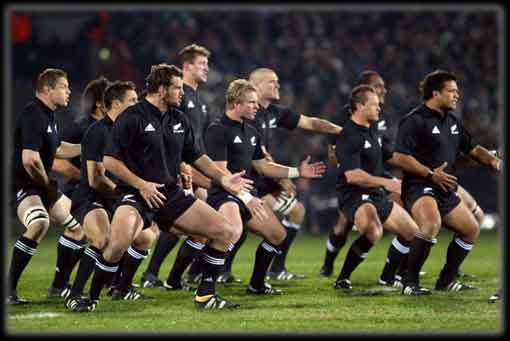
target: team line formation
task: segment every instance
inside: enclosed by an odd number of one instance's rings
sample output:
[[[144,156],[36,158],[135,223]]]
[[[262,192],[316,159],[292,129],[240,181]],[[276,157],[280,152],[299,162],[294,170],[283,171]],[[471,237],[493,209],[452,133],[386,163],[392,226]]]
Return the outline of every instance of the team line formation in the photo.
[[[71,92],[66,71],[48,67],[38,75],[34,97],[17,116],[12,157],[12,206],[26,231],[15,241],[10,265],[7,304],[28,304],[17,292],[18,281],[53,221],[66,227],[58,240],[56,270],[47,296],[64,299],[64,305],[70,312],[91,312],[96,310],[103,288],[113,300],[151,299],[132,284],[134,275],[154,244],[151,260],[141,279],[141,287],[161,287],[192,292],[195,308],[203,310],[236,309],[242,306],[218,294],[216,284],[240,281],[232,273],[232,264],[249,231],[263,237],[256,251],[252,274],[246,290],[246,295],[281,295],[282,291],[268,283],[268,279],[295,280],[305,276],[287,271],[284,261],[305,216],[305,208],[296,196],[295,178],[321,178],[328,162],[337,172],[338,221],[329,233],[320,276],[331,277],[334,261],[354,226],[360,235],[352,242],[334,286],[335,290],[352,290],[351,275],[386,230],[394,234],[377,283],[401,290],[401,295],[431,295],[433,291],[420,285],[420,273],[441,228],[446,225],[454,233],[433,290],[460,292],[476,288],[464,281],[471,275],[460,272],[460,267],[477,240],[484,213],[452,173],[456,160],[461,154],[497,171],[501,171],[502,161],[495,152],[480,146],[453,113],[460,97],[455,74],[440,69],[425,75],[420,84],[421,103],[400,119],[396,138],[390,139],[382,110],[387,90],[383,78],[375,71],[363,71],[350,94],[349,102],[332,122],[277,105],[280,85],[277,73],[269,68],[256,68],[246,79],[233,79],[225,92],[225,113],[209,123],[207,105],[200,96],[199,87],[207,81],[210,52],[205,46],[190,44],[179,52],[181,67],[165,64],[153,65],[145,80],[147,86],[139,95],[132,81],[110,81],[102,76],[88,83],[82,97],[84,116],[60,135],[54,111],[68,105]],[[274,160],[270,152],[279,128],[291,130],[299,129],[328,135],[328,161],[311,162],[310,155],[296,167],[283,165]],[[166,281],[158,279],[160,265],[183,234],[187,237],[181,245]],[[389,166],[401,168],[403,176],[400,180],[388,171]],[[54,176],[55,172],[68,180],[59,186]],[[501,300],[499,291],[489,298],[489,303]],[[72,284],[69,276],[79,261],[78,269]],[[86,294],[83,289],[90,278],[90,290]]]

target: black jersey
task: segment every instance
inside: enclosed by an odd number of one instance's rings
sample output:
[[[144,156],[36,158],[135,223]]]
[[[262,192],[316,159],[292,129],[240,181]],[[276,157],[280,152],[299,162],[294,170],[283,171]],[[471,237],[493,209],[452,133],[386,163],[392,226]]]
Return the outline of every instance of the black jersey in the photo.
[[[22,162],[22,150],[26,149],[38,151],[44,167],[47,173],[51,170],[57,149],[61,143],[58,132],[56,119],[54,111],[45,105],[42,101],[35,97],[22,111],[17,118],[14,133],[14,147],[11,159],[13,183],[14,187],[19,188],[30,182],[37,186],[26,171]]]
[[[289,130],[293,130],[297,127],[300,117],[301,116],[289,108],[285,108],[272,104],[270,104],[267,108],[259,107],[255,119],[249,122],[256,127],[261,137],[261,142],[266,148],[266,150],[270,151],[276,128],[284,128]]]
[[[382,110],[379,114],[379,119],[375,122],[371,124],[370,129],[374,130],[374,131],[381,140],[383,157],[383,161],[388,160],[392,155],[394,147],[394,143],[392,139],[387,132],[388,130],[384,113]],[[333,117],[332,122],[342,127],[351,119],[351,109],[349,105],[344,105],[343,110]],[[337,135],[331,134],[330,133],[329,144],[334,145],[336,141]]]
[[[62,129],[61,140],[69,143],[76,144],[80,144],[84,135],[86,130],[94,123],[98,121],[90,115],[88,115],[78,120],[73,122],[70,127],[66,129]],[[79,180],[65,178],[62,186],[62,190],[64,193],[71,194],[76,188],[80,182]],[[81,168],[81,156],[79,155],[69,160],[73,165],[79,169]]]
[[[118,117],[113,126],[104,154],[124,162],[128,169],[137,176],[147,181],[165,184],[174,184],[176,179],[171,174],[167,162],[167,153],[164,137],[166,126],[163,120],[168,114],[159,112],[161,111],[145,99],[129,107]],[[131,187],[120,180],[118,187]]]
[[[414,109],[400,120],[395,147],[395,151],[401,153],[411,155],[422,164],[432,169],[436,168],[445,162],[449,163],[444,170],[446,173],[452,173],[456,159],[461,152],[468,154],[476,145],[469,132],[465,130],[461,122],[450,112],[445,113],[443,117],[441,113],[429,108],[423,104]],[[412,182],[421,182],[426,181],[432,186],[437,187],[430,181],[417,175],[404,171],[403,183],[403,187]]]
[[[205,132],[210,122],[210,117],[207,105],[202,99],[198,91],[185,84],[183,85],[184,94],[181,103],[180,110],[186,114],[190,121],[194,134],[195,142],[202,151],[205,152],[204,138]]]
[[[180,172],[179,167],[181,161],[188,163],[192,163],[204,154],[204,151],[199,147],[197,139],[195,137],[194,130],[189,118],[181,111],[172,107],[166,115],[164,122],[166,123],[165,135],[165,145],[170,175],[176,178]]]
[[[346,191],[359,190],[361,187],[352,184],[348,184],[344,172],[355,169],[361,169],[374,176],[382,176],[383,172],[382,157],[381,140],[375,130],[357,124],[353,121],[349,119],[344,125],[342,132],[337,136],[336,143],[336,156],[339,163],[339,171],[337,185],[337,189],[341,191]],[[364,191],[380,191],[379,187],[371,188],[362,187]]]
[[[109,116],[105,116],[104,118],[90,125],[90,127],[85,132],[81,142],[81,154],[82,158],[81,167],[81,175],[78,187],[73,194],[73,199],[77,198],[80,200],[93,200],[96,196],[103,197],[108,196],[104,193],[97,190],[89,186],[88,176],[87,161],[103,162],[103,159],[106,143],[110,135],[114,123]],[[114,176],[107,172],[106,174],[110,179],[114,180]]]
[[[213,161],[227,161],[227,168],[232,173],[236,173],[246,169],[246,175],[250,176],[252,167],[252,160],[259,160],[264,158],[261,148],[260,137],[255,127],[246,122],[242,122],[232,120],[225,115],[213,121],[206,132],[206,139],[207,153]],[[217,185],[214,185],[211,191],[217,190]]]

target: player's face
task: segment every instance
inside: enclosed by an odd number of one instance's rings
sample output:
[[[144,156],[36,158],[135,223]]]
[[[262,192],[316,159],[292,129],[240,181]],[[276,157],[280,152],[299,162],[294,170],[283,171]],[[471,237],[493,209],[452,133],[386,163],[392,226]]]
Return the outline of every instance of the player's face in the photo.
[[[175,77],[172,77],[171,85],[167,88],[168,90],[166,98],[167,105],[171,106],[175,106],[179,107],[181,103],[183,95],[184,95],[183,86],[183,82],[182,78],[173,76]]]
[[[279,90],[280,86],[278,76],[273,72],[267,72],[264,76],[259,84],[260,95],[261,99],[264,99],[272,101],[278,101],[280,98]]]
[[[375,122],[379,119],[380,105],[379,98],[377,94],[368,91],[367,96],[367,100],[364,106],[365,117],[370,123]]]
[[[441,108],[448,110],[455,110],[457,106],[457,103],[460,97],[459,90],[456,81],[451,80],[445,82],[443,88],[439,93],[439,103]]]
[[[244,99],[237,105],[239,105],[239,109],[243,118],[251,120],[255,119],[256,114],[258,107],[258,97],[256,92],[254,91],[248,91],[248,92],[244,94]]]
[[[192,76],[198,84],[199,83],[205,83],[207,80],[209,67],[208,69],[208,57],[200,55],[197,55],[195,58],[193,63],[189,64],[189,70]]]
[[[385,84],[383,80],[380,76],[376,75],[371,77],[371,80],[369,85],[373,87],[375,89],[376,93],[379,98],[380,105],[384,104],[386,92]]]
[[[71,91],[69,87],[68,81],[65,77],[60,77],[55,84],[55,87],[53,88],[48,87],[49,90],[48,93],[50,100],[54,105],[59,106],[66,107],[68,104]]]
[[[138,101],[138,97],[136,91],[132,90],[129,90],[125,93],[123,101],[121,103],[121,110],[119,111],[123,111],[130,106],[136,104]]]

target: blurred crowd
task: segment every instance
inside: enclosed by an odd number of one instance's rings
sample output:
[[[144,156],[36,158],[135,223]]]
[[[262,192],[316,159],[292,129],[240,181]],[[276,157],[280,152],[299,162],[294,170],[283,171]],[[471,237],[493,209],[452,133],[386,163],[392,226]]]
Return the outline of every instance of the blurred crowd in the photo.
[[[385,80],[388,92],[383,110],[390,126],[390,134],[394,134],[399,118],[420,102],[418,86],[424,75],[438,68],[457,74],[462,99],[456,114],[462,117],[466,127],[481,144],[491,149],[497,149],[502,128],[497,115],[503,104],[499,103],[500,85],[498,61],[502,29],[498,27],[498,17],[494,11],[356,11],[341,9],[337,11],[271,11],[259,9],[255,11],[189,11],[179,10],[157,11],[125,11],[38,13],[16,12],[19,27],[27,29],[26,21],[30,22],[30,31],[19,39],[13,39],[12,52],[14,85],[13,110],[31,94],[35,77],[45,66],[61,67],[68,72],[73,89],[73,100],[68,118],[79,112],[79,95],[87,82],[101,74],[110,79],[133,80],[141,91],[151,65],[160,62],[177,63],[177,52],[184,46],[194,42],[211,49],[209,80],[201,90],[214,115],[223,114],[225,86],[234,78],[245,77],[256,67],[270,67],[278,73],[281,85],[281,104],[291,106],[297,113],[331,119],[347,104],[348,95],[360,72],[367,69],[378,71]],[[295,165],[309,153],[313,158],[326,160],[327,137],[298,131],[290,133],[282,131],[277,149],[272,151],[278,161]],[[333,168],[323,180],[300,181],[301,195],[320,211],[335,208]],[[319,219],[310,211],[309,225],[319,225]]]

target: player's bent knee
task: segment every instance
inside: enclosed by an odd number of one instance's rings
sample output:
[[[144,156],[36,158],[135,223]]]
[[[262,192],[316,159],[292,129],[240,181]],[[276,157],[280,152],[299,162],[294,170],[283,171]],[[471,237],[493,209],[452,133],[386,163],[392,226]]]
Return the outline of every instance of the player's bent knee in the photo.
[[[47,219],[40,219],[33,222],[27,227],[27,231],[24,235],[30,239],[40,242],[43,239],[46,234],[48,230],[50,225],[49,218]]]
[[[365,235],[367,239],[374,243],[381,239],[383,235],[383,229],[381,225],[376,221],[372,221],[368,223],[367,229]]]

